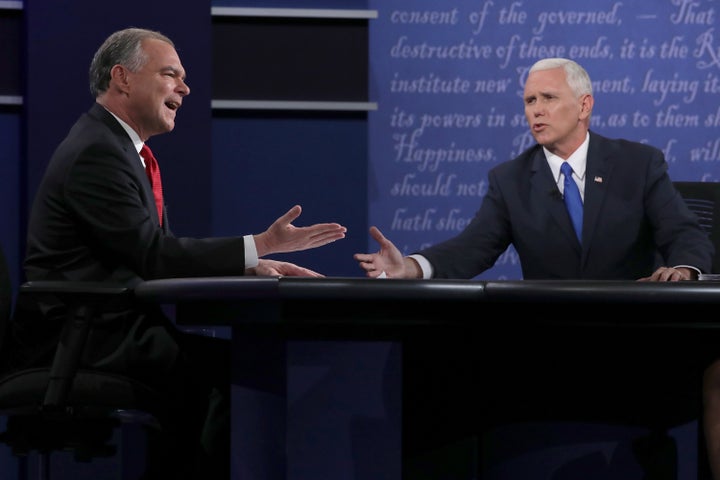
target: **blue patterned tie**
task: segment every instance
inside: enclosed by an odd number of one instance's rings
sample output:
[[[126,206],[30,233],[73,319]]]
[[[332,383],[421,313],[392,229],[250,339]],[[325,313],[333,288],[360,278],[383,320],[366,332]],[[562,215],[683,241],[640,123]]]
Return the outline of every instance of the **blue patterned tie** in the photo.
[[[583,204],[578,187],[574,180],[572,178],[572,168],[566,161],[561,166],[561,171],[564,176],[564,193],[563,198],[572,221],[578,239],[582,242],[583,207]]]

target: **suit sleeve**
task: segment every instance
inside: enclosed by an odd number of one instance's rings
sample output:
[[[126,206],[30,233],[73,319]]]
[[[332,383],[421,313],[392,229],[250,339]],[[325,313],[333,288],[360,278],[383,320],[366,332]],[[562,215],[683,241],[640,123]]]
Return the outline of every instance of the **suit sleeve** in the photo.
[[[139,276],[146,279],[189,276],[244,275],[244,242],[242,237],[202,238],[177,238],[162,231],[151,218],[147,199],[143,189],[142,180],[122,153],[111,148],[104,149],[96,146],[83,152],[68,171],[64,183],[64,194],[67,205],[83,232],[76,232],[86,238],[100,261],[110,265],[127,265]]]
[[[665,266],[685,265],[694,266],[704,273],[710,273],[714,251],[714,247],[707,234],[700,226],[695,216],[690,210],[682,197],[675,189],[667,172],[667,165],[661,152],[657,151],[652,157],[648,170],[648,178],[646,196],[647,213],[654,230],[654,237]]]
[[[445,241],[438,243],[417,253],[423,255],[433,266],[433,278],[442,278],[469,279],[482,273],[493,266],[501,254],[507,249],[511,242],[511,227],[508,213],[498,185],[495,171],[491,171],[488,176],[489,182],[488,192],[483,199],[480,208],[466,228],[457,235]]]

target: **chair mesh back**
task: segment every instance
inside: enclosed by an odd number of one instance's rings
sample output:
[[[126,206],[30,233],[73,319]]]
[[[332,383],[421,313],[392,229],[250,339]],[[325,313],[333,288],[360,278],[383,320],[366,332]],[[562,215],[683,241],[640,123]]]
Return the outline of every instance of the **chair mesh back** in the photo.
[[[679,181],[673,183],[678,191],[684,199],[689,209],[696,214],[701,226],[708,234],[715,248],[716,253],[713,262],[712,273],[720,273],[720,183],[716,182],[703,182]]]
[[[691,198],[686,198],[685,201],[691,211],[695,213],[698,218],[700,225],[708,235],[711,235],[714,222],[715,201],[709,200]]]

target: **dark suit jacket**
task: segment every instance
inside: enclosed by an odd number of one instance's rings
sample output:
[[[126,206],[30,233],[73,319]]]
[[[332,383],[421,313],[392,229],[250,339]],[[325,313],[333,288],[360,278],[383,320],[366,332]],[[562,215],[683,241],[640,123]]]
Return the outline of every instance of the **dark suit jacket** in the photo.
[[[245,270],[244,241],[242,237],[210,238],[177,238],[169,231],[167,213],[160,227],[151,187],[134,144],[116,119],[98,103],[79,118],[52,156],[38,190],[29,218],[26,255],[24,265],[27,280],[61,280],[118,282],[132,286],[145,279],[191,276],[243,275]],[[138,365],[147,366],[147,361],[170,370],[177,354],[175,330],[157,308],[135,306],[131,309],[115,308],[108,313],[107,329],[94,335],[96,351],[88,357],[89,363],[127,372]],[[56,344],[64,308],[59,302],[45,299],[40,303],[20,298],[9,336],[14,359],[9,362],[15,368],[46,362]]]
[[[53,155],[38,190],[29,218],[26,256],[24,266],[28,280],[41,279],[58,279],[102,281],[111,280],[134,284],[142,279],[190,276],[244,275],[244,245],[242,237],[197,239],[193,238],[175,238],[168,228],[169,221],[165,213],[164,227],[160,227],[149,182],[138,155],[129,137],[114,117],[96,103],[88,112],[80,117]],[[159,162],[162,167],[163,158],[160,154]]]
[[[435,278],[471,278],[491,267],[511,243],[518,253],[524,279],[637,279],[651,274],[657,266],[657,252],[662,256],[664,266],[690,265],[709,273],[714,250],[710,240],[673,186],[667,172],[667,164],[661,151],[651,146],[625,140],[609,139],[590,132],[585,183],[583,241],[581,245],[577,238],[541,146],[535,145],[512,160],[498,165],[490,171],[488,192],[473,220],[464,231],[455,237],[418,252],[427,258],[433,266]]]

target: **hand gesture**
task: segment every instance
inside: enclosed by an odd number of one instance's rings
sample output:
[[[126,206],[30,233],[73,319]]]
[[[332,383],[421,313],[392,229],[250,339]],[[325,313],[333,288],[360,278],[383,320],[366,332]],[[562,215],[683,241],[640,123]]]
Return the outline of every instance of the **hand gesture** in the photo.
[[[264,232],[254,236],[259,258],[271,254],[293,252],[319,247],[343,238],[347,230],[345,226],[335,223],[320,223],[305,227],[296,227],[291,223],[298,218],[302,210],[300,205],[296,205],[279,218]]]
[[[404,257],[391,241],[384,237],[377,227],[372,226],[369,231],[371,236],[379,243],[380,249],[377,253],[367,254],[356,254],[352,257],[359,262],[359,266],[366,272],[366,276],[374,278],[384,272],[388,278],[406,278],[406,276],[412,276],[407,271]]]

